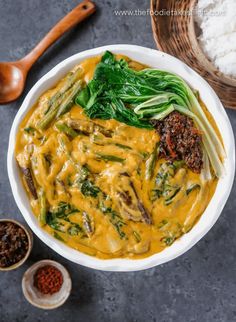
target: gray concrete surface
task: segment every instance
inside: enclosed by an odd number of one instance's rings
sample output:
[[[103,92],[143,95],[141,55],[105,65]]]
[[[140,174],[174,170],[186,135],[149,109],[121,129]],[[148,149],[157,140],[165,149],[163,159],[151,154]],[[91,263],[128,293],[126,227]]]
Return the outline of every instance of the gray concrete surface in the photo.
[[[68,322],[72,321],[91,322],[107,321],[148,322],[236,322],[236,213],[235,186],[219,220],[210,232],[189,252],[177,259],[159,267],[136,273],[111,273],[95,271],[71,263],[55,253],[35,237],[33,252],[25,265],[16,271],[0,274],[0,322]],[[118,17],[113,14],[113,9],[147,9],[150,1],[112,0],[97,0],[98,10],[95,16],[85,22],[66,35],[39,60],[30,72],[24,93],[18,101],[0,108],[0,217],[14,218],[25,222],[16,206],[8,183],[6,158],[9,132],[14,117],[26,94],[36,81],[58,63],[69,56],[83,50],[107,44],[120,43],[137,44],[155,48],[149,16]],[[50,28],[53,24],[77,4],[79,0],[0,0],[0,60],[15,60],[26,54]],[[57,310],[45,311],[32,307],[24,298],[21,288],[21,280],[24,272],[34,261],[49,258],[57,260],[66,266],[71,274],[73,282],[73,291],[67,303]],[[236,112],[228,110],[227,112],[236,131]]]

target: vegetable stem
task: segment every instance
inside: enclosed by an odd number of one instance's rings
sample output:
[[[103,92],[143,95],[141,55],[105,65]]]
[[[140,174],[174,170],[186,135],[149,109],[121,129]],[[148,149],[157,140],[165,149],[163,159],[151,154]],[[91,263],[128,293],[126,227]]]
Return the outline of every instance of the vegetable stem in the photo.
[[[45,193],[43,189],[41,189],[39,196],[39,202],[40,208],[39,221],[41,226],[47,225],[46,224],[47,220],[46,219],[47,213],[46,204],[46,200]]]
[[[76,94],[77,94],[81,87],[81,80],[77,80],[74,84],[71,89],[70,89],[66,92],[62,94],[61,95],[57,101],[56,99],[54,103],[51,107],[47,114],[45,114],[43,118],[38,122],[37,127],[41,130],[45,130],[50,124],[53,120],[59,117],[70,109],[73,103],[74,98]]]
[[[146,165],[145,178],[146,180],[150,180],[153,176],[154,171],[157,159],[158,159],[159,151],[159,143],[156,143],[156,144],[153,151],[149,157],[146,161],[145,167]]]
[[[47,114],[50,110],[53,105],[62,97],[65,92],[71,88],[71,87],[75,82],[77,78],[81,77],[82,73],[82,71],[81,67],[77,67],[74,71],[69,72],[65,77],[63,86],[51,97],[48,103],[47,110],[46,108],[45,114]]]
[[[57,122],[56,127],[59,131],[63,132],[72,138],[74,138],[78,136],[78,133],[70,127],[63,123],[58,123]]]
[[[198,184],[192,184],[186,191],[186,195],[188,195],[193,191],[197,189],[200,189],[202,187]]]
[[[113,162],[117,162],[122,163],[126,160],[125,159],[112,155],[106,155],[98,153],[96,153],[96,156],[98,160],[104,160],[106,162],[110,161]]]
[[[133,231],[133,234],[135,238],[138,243],[141,241],[141,237],[139,233],[135,231]]]

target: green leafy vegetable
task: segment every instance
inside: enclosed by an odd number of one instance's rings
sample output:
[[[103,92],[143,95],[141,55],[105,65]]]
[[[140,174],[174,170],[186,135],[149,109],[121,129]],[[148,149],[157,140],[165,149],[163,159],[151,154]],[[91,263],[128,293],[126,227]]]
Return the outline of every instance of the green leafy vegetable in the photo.
[[[180,237],[183,233],[183,227],[178,223],[168,223],[168,221],[167,220],[164,224],[159,227],[159,229],[164,235],[165,236],[161,238],[161,242],[165,243],[166,246],[171,246],[176,239]]]
[[[80,170],[79,172],[79,176],[77,180],[77,183],[81,192],[84,196],[89,196],[95,198],[96,198],[101,191],[100,188],[95,185],[93,181],[94,181],[94,177],[87,166],[85,165],[83,165]]]
[[[57,231],[64,232],[64,224],[54,216],[53,215],[52,213],[48,213],[47,218],[47,224],[53,229]]]
[[[161,198],[161,197],[163,193],[163,191],[159,189],[153,189],[151,190],[150,199],[152,201],[154,201],[160,198]]]
[[[166,245],[167,246],[171,246],[175,240],[175,237],[169,236],[167,237],[163,237],[162,240]]]
[[[116,60],[114,55],[107,51],[102,58],[101,62],[97,65],[93,79],[89,83],[79,94],[76,98],[76,103],[83,107],[86,114],[89,118],[114,119],[132,126],[144,128],[151,128],[150,119],[162,119],[175,110],[192,118],[196,126],[202,133],[204,149],[207,153],[216,176],[220,177],[223,172],[222,158],[225,154],[224,149],[214,129],[208,120],[193,91],[183,79],[176,75],[171,73],[151,68],[138,71],[129,68],[127,63],[124,59]]]
[[[83,235],[84,233],[82,228],[79,224],[73,223],[68,229],[67,231],[69,235],[74,236],[82,234]]]
[[[170,185],[170,180],[174,177],[179,168],[183,167],[184,166],[184,162],[175,161],[173,162],[166,162],[162,164],[157,174],[155,182],[156,183],[155,187],[151,192],[150,198],[152,202],[153,201],[162,197],[164,198],[164,204],[167,205],[171,204],[176,196],[180,191],[181,187],[171,184]]]
[[[89,176],[90,172],[89,168],[85,165],[83,165],[80,170],[79,175],[79,179],[77,180],[81,183],[86,180]]]
[[[181,189],[182,188],[178,187],[176,188],[174,189],[176,190],[172,190],[171,196],[169,196],[169,197],[165,199],[165,205],[167,205],[171,204],[176,195],[178,194]],[[171,188],[173,189],[173,187]]]
[[[26,128],[24,128],[24,131],[29,134],[35,134],[33,133],[37,130],[36,129],[30,126]]]
[[[99,192],[100,192],[100,188],[96,186],[89,180],[84,180],[86,181],[83,181],[80,187],[81,193],[85,196],[90,196],[94,198],[96,198]]]
[[[60,202],[57,207],[47,212],[46,217],[46,223],[53,229],[59,231],[64,232],[65,230],[64,226],[65,222],[70,222],[69,217],[70,215],[74,213],[79,212],[79,210],[69,204],[64,202]]]
[[[122,229],[126,224],[123,220],[121,216],[115,211],[110,207],[106,207],[103,203],[102,201],[99,206],[99,207],[103,214],[108,216],[111,223],[114,227],[119,235],[121,239],[125,238],[126,236],[125,232]]]
[[[53,210],[53,215],[58,218],[62,218],[65,219],[70,215],[74,213],[79,212],[79,210],[70,204],[69,204],[65,202],[61,202],[57,205],[59,206]]]
[[[67,231],[69,235],[74,236],[78,235],[82,238],[87,236],[82,227],[77,223],[75,223],[71,221],[69,216],[74,213],[76,212],[80,212],[79,210],[75,208],[71,205],[64,202],[60,202],[58,206],[50,211],[47,212],[46,218],[46,222],[54,231],[54,237],[55,237],[60,240],[61,237],[57,232],[65,233]]]
[[[123,92],[123,88],[125,83],[128,85],[129,78],[125,77],[128,72],[133,70],[128,68],[126,63],[124,60],[116,61],[112,53],[106,52],[103,57],[101,62],[97,66],[93,80],[89,82],[88,86],[83,90],[79,94],[76,98],[75,102],[84,108],[86,114],[92,119],[96,118],[105,119],[114,119],[132,126],[144,128],[153,128],[148,122],[143,120],[141,121],[134,111],[126,107],[120,93]],[[135,96],[136,89],[131,84],[133,97]]]
[[[55,238],[59,240],[60,241],[65,242],[65,240],[55,231],[54,230],[54,234],[53,234]]]

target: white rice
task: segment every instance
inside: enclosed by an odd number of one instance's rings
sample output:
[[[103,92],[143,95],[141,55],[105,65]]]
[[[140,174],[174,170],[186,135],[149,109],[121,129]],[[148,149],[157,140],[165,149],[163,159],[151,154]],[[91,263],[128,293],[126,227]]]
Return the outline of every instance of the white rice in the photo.
[[[208,57],[221,72],[229,76],[236,78],[236,0],[199,0],[196,6],[195,19],[202,32],[199,38],[199,42],[203,50]]]

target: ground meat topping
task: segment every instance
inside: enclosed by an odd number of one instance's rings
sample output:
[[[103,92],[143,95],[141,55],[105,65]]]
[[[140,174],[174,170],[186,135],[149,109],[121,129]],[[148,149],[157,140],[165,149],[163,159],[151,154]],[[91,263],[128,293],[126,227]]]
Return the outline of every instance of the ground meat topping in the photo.
[[[11,222],[0,222],[0,267],[4,268],[11,266],[19,261],[24,258],[28,250],[29,245],[28,242],[28,238],[24,230],[19,226]]]
[[[195,126],[192,119],[178,112],[174,111],[167,116],[164,120],[160,121],[156,121],[152,124],[154,124],[160,136],[160,156],[166,159],[171,160],[184,160],[186,164],[193,172],[200,173],[203,166],[203,156],[201,144],[202,140],[202,136],[199,130]]]

